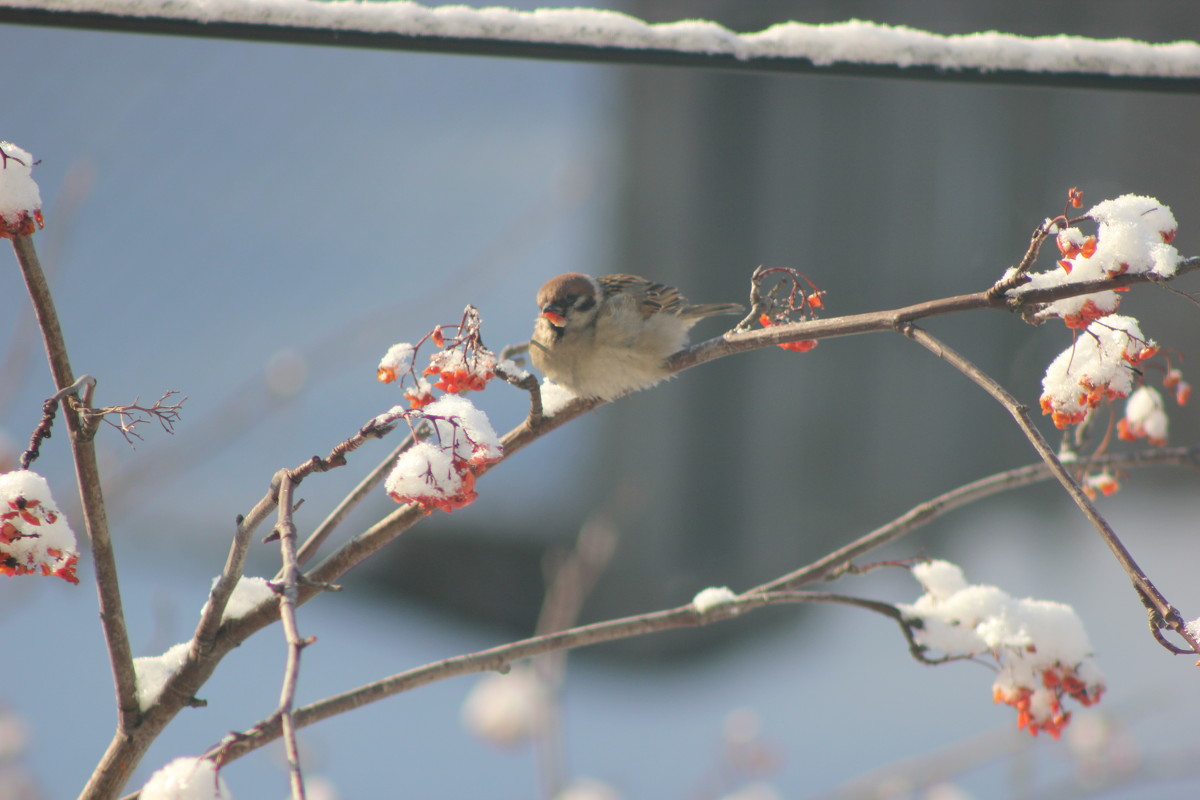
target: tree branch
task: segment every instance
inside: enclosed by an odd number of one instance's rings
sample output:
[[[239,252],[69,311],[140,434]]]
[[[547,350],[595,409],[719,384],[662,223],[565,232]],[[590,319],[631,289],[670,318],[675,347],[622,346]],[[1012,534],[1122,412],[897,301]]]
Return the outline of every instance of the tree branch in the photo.
[[[865,608],[895,619],[905,631],[911,647],[921,649],[912,640],[910,631],[896,608],[886,603],[829,593],[807,592],[778,592],[741,596],[701,614],[691,603],[676,608],[577,627],[564,631],[537,636],[481,651],[439,661],[385,678],[295,710],[295,725],[303,727],[374,702],[442,680],[463,675],[491,671],[505,672],[513,662],[540,655],[667,630],[706,626],[765,606],[814,602],[835,602]],[[228,763],[279,738],[283,732],[280,722],[272,716],[247,731],[228,736],[208,752],[218,754],[222,763]]]
[[[1027,407],[1019,402],[1001,386],[967,359],[919,327],[910,324],[902,327],[900,331],[948,363],[983,389],[1008,411],[1049,469],[1100,535],[1130,578],[1140,598],[1152,615],[1151,628],[1155,631],[1164,626],[1171,629],[1188,643],[1194,653],[1200,654],[1200,640],[1188,630],[1183,618],[1158,590],[1139,566],[1117,535],[1093,504],[1030,419]],[[1170,649],[1178,650],[1157,636],[1159,641]]]
[[[792,341],[895,330],[910,321],[928,317],[987,308],[1024,312],[1039,303],[1150,280],[1143,275],[1124,275],[1101,281],[1060,286],[1015,297],[991,296],[987,291],[930,301],[887,311],[794,323],[741,333],[732,332],[685,349],[667,360],[672,373],[729,355]],[[160,730],[211,675],[224,655],[261,629],[279,620],[278,603],[268,602],[240,617],[223,621],[214,636],[210,651],[204,658],[188,661],[169,681],[163,697],[173,699],[148,712],[142,728]],[[302,604],[409,529],[426,515],[416,504],[402,506],[341,545],[306,573],[297,593],[296,604]],[[503,436],[504,457],[486,468],[490,470],[541,437],[605,403],[593,398],[577,398],[538,422],[528,418]],[[617,634],[587,627],[579,641],[548,638],[539,641],[536,651],[511,656],[517,659],[562,647],[575,647],[616,637],[657,630],[655,617],[645,623],[625,621],[631,631]],[[344,454],[360,446],[365,439],[385,434],[368,423],[357,435],[336,446],[329,459],[313,458],[291,473],[298,478],[345,463]],[[123,743],[114,741],[103,763],[136,764],[150,742],[139,735]],[[275,508],[277,487],[273,487],[244,520],[243,525],[252,530]],[[433,672],[404,673],[393,693],[436,680],[444,675]],[[309,707],[295,711],[298,728],[338,712]],[[461,666],[453,659],[443,677],[497,667]],[[1200,268],[1200,257],[1181,261],[1178,274]],[[369,702],[364,695],[348,702]],[[762,586],[754,597],[765,597]],[[622,620],[607,623],[621,628]],[[830,566],[817,570],[823,575]]]
[[[925,663],[940,663],[946,659],[929,659],[895,605],[832,593],[794,591],[793,587],[816,580],[828,579],[845,570],[852,558],[895,540],[947,512],[995,494],[1056,477],[1049,464],[1039,463],[1000,473],[965,485],[917,506],[894,521],[806,567],[740,594],[735,602],[712,610],[706,615],[698,615],[692,605],[548,633],[506,645],[429,664],[297,709],[294,716],[299,728],[391,696],[445,679],[477,672],[505,670],[515,660],[682,627],[706,625],[760,607],[788,602],[834,602],[857,606],[888,616],[899,623],[914,658]],[[1127,468],[1172,464],[1200,469],[1200,445],[1196,447],[1146,450],[1134,454],[1081,460],[1080,464]],[[233,760],[278,738],[283,733],[279,721],[271,717],[247,731],[229,736],[212,750],[219,751],[223,761]]]
[[[280,616],[287,646],[287,658],[278,709],[272,718],[278,718],[285,743],[285,751],[293,800],[305,800],[305,791],[293,716],[293,707],[298,679],[301,652],[312,641],[300,638],[295,612],[301,575],[295,548],[296,530],[292,515],[293,510],[292,491],[294,485],[288,471],[283,469],[277,477],[279,485],[279,510],[276,531],[281,546],[282,570],[283,580],[271,587],[277,592]]]
[[[70,400],[65,395],[62,402],[72,450],[85,525],[91,545],[99,599],[100,616],[114,679],[118,716],[118,735],[122,735],[139,725],[141,713],[137,699],[136,681],[130,644],[123,611],[114,551],[110,537],[98,465],[91,437],[86,434],[84,421]],[[76,381],[71,368],[65,341],[49,287],[30,236],[15,236],[12,243],[41,331],[53,380],[60,391],[71,387]]]

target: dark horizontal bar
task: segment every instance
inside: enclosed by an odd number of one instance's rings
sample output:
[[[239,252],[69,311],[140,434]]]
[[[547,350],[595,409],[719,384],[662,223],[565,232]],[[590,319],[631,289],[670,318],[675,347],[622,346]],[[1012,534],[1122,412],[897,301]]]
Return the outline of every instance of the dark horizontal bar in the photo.
[[[740,59],[730,54],[711,54],[667,49],[618,47],[474,37],[449,37],[341,29],[220,21],[207,22],[185,19],[0,6],[0,23],[118,32],[210,38],[268,43],[298,44],[606,64],[686,67],[769,74],[791,74],[938,81],[976,84],[1071,89],[1090,89],[1169,93],[1200,93],[1200,78],[1117,76],[1099,73],[1041,72],[968,68],[951,70],[932,66],[907,66],[840,62],[818,66],[808,59],[795,57],[760,57]]]

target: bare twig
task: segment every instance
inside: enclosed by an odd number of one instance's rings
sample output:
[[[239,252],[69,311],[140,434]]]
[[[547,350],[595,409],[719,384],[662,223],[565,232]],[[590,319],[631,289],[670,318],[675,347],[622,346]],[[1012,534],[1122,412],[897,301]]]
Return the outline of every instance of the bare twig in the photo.
[[[177,402],[166,402],[179,392],[172,390],[166,392],[149,407],[141,406],[138,398],[131,404],[92,409],[81,412],[89,424],[94,425],[100,421],[104,421],[118,430],[129,444],[133,446],[133,439],[143,439],[136,429],[140,425],[156,420],[167,434],[174,433],[174,426],[179,420],[182,407],[187,398],[183,398]]]
[[[68,428],[85,523],[91,545],[99,599],[100,616],[113,672],[118,710],[118,736],[124,736],[140,723],[141,712],[138,702],[131,649],[122,606],[115,556],[110,536],[96,455],[91,440],[83,435],[83,420],[70,404],[64,402],[65,420]],[[51,373],[58,390],[71,388],[75,382],[57,312],[31,237],[15,236],[11,242],[41,329]],[[100,781],[119,787],[125,776],[95,774],[88,786]]]
[[[296,530],[292,517],[293,508],[292,497],[294,484],[287,470],[283,470],[277,475],[279,512],[276,530],[281,546],[283,580],[271,585],[278,595],[280,617],[287,645],[287,659],[278,708],[274,716],[278,717],[284,741],[293,800],[305,800],[305,790],[299,757],[299,752],[293,715],[293,708],[299,673],[301,651],[314,640],[300,638],[295,612],[301,574],[296,555]]]
[[[1189,631],[1181,615],[1158,590],[1139,566],[1107,521],[1102,516],[1029,418],[1028,408],[1019,402],[1001,386],[967,359],[938,340],[926,331],[912,324],[900,328],[902,333],[920,344],[951,365],[987,392],[1011,414],[1024,434],[1055,477],[1098,532],[1130,578],[1139,597],[1151,614],[1151,630],[1157,632],[1161,627],[1168,627],[1186,641],[1194,653],[1200,654],[1200,643],[1195,634]],[[1170,645],[1174,652],[1189,652]],[[1165,641],[1156,633],[1156,639],[1165,645]]]

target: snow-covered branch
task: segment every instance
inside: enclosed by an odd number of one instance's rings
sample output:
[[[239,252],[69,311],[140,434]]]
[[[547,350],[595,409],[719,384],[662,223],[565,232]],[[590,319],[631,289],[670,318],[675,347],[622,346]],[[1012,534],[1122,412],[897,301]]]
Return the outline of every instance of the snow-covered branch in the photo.
[[[998,32],[949,35],[858,20],[828,24],[780,23],[758,32],[740,34],[711,21],[689,20],[654,25],[619,12],[593,9],[542,9],[526,12],[503,8],[431,7],[399,0],[380,2],[293,0],[5,0],[0,3],[0,22],[245,40],[576,61],[714,68],[732,70],[963,81],[999,84],[1185,92],[1200,92],[1200,44],[1189,41],[1155,44],[1125,39],[1099,40],[1067,35],[1028,37]]]

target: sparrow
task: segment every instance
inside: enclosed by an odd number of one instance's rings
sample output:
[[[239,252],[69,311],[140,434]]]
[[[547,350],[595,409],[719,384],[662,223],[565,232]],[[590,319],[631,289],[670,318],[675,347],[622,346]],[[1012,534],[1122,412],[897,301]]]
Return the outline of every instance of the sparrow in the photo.
[[[687,344],[689,328],[708,316],[739,313],[744,309],[736,303],[689,305],[676,288],[633,275],[619,274],[595,277],[579,273],[565,273],[549,280],[539,290],[536,300],[539,310],[530,344],[530,359],[543,375],[579,396],[611,400],[628,393],[649,387],[670,376],[664,360]]]

